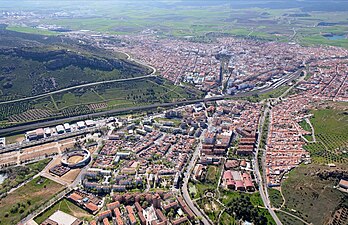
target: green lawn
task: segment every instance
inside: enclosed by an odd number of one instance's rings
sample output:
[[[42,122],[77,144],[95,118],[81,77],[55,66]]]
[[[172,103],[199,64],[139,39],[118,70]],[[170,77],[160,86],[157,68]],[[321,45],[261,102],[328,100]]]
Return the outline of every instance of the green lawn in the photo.
[[[199,198],[204,197],[204,194],[209,191],[214,193],[216,187],[214,185],[210,184],[202,183],[198,182],[195,184],[196,192],[197,190],[195,197],[195,198]]]
[[[87,220],[87,221],[91,220],[92,216],[87,212],[69,201],[67,199],[63,199],[56,203],[51,207],[43,213],[38,216],[33,220],[39,224],[40,224],[44,221],[56,211],[59,210],[72,215],[82,220]]]
[[[230,202],[240,197],[241,196],[247,196],[250,198],[250,202],[251,202],[253,206],[261,206],[263,207],[264,205],[260,195],[258,192],[256,192],[252,194],[241,192],[234,191],[220,190],[220,199],[222,203],[226,205]]]
[[[220,180],[220,175],[221,169],[220,171],[219,167],[215,166],[208,166],[206,178],[206,182],[207,182],[216,186],[218,182],[219,178]]]
[[[11,224],[15,224],[17,223],[31,212],[41,206],[59,192],[63,190],[63,186],[48,179],[41,177],[37,177],[25,185],[19,188],[15,191],[0,200],[0,224],[6,225]]]

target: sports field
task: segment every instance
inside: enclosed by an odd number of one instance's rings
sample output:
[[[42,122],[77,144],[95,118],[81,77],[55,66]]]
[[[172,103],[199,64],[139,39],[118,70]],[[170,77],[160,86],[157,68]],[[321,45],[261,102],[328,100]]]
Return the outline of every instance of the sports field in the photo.
[[[68,163],[76,163],[80,162],[83,158],[83,156],[76,156],[78,155],[70,157],[68,159]]]

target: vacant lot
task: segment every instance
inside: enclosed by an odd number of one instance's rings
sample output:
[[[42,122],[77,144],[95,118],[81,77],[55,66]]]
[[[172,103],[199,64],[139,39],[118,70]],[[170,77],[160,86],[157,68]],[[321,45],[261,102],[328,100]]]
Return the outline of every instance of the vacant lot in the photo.
[[[336,171],[347,170],[347,165],[339,165],[335,168],[331,168],[325,165],[302,165],[289,173],[289,176],[282,185],[282,192],[286,200],[285,209],[286,210],[302,218],[306,221],[311,222],[314,224],[322,224],[329,219],[331,215],[335,210],[344,196],[342,192],[338,191],[333,187],[338,184],[338,179],[332,179],[333,175],[330,175],[331,178],[321,178],[321,175]],[[291,210],[296,210],[296,212],[292,212]]]
[[[59,192],[63,190],[63,186],[50,180],[41,177],[37,177],[25,185],[19,188],[4,198],[0,200],[0,224],[6,225],[11,224],[17,224],[20,220],[26,216],[31,212],[40,206]]]
[[[64,199],[56,203],[42,214],[35,218],[35,223],[36,221],[39,225],[56,211],[59,210],[72,215],[78,218],[83,220],[87,220],[91,219],[91,214],[90,214],[84,210],[75,205],[66,199]]]

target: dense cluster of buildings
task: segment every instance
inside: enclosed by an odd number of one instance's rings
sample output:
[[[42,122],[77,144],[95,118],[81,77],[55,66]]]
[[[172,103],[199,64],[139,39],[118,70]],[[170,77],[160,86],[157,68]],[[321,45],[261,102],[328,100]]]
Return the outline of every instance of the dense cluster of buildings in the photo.
[[[154,193],[117,194],[113,196],[113,202],[106,204],[106,210],[99,213],[96,219],[90,222],[90,225],[95,225],[99,224],[104,225],[114,224],[121,225],[128,224],[133,225],[138,224],[145,225],[149,224],[154,225],[165,225],[169,224],[178,225],[187,223],[189,221],[193,222],[196,217],[181,197],[177,197],[169,192],[156,192]]]
[[[193,84],[201,89],[218,93],[221,89],[221,84],[224,84],[226,92],[230,94],[270,87],[277,87],[285,83],[291,82],[288,78],[290,74],[303,68],[309,63],[317,62],[319,60],[347,55],[347,50],[335,47],[303,47],[297,44],[291,43],[269,42],[229,37],[218,38],[216,42],[211,44],[203,43],[193,43],[189,41],[169,39],[160,39],[153,36],[143,35],[127,36],[117,36],[121,43],[116,46],[104,40],[99,38],[97,42],[105,48],[129,53],[135,58],[156,68],[162,76],[176,83],[184,82]],[[229,60],[227,68],[220,60],[220,58],[228,58]]]
[[[299,124],[307,115],[306,113],[306,109],[310,100],[301,96],[295,96],[285,100],[273,107],[270,113],[270,121],[267,141],[265,165],[267,182],[269,186],[279,186],[283,175],[290,170],[298,165],[305,160],[309,161],[310,157],[308,153],[303,149],[304,141],[301,136],[306,133]]]

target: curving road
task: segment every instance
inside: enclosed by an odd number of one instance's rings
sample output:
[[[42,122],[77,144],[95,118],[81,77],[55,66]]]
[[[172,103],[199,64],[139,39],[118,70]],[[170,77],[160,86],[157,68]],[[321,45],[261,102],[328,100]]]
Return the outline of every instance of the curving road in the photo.
[[[156,77],[155,73],[157,72],[156,68],[153,67],[142,62],[132,58],[129,54],[122,52],[120,52],[126,55],[127,55],[127,60],[130,61],[134,62],[143,66],[150,68],[152,71],[151,73],[143,76],[129,78],[119,79],[115,79],[111,80],[94,82],[90,83],[83,84],[65,88],[50,92],[28,97],[6,101],[0,102],[0,105],[28,100],[30,100],[38,98],[50,96],[50,95],[68,91],[80,88],[98,85],[103,84],[113,83],[129,81],[138,80],[154,77]]]

